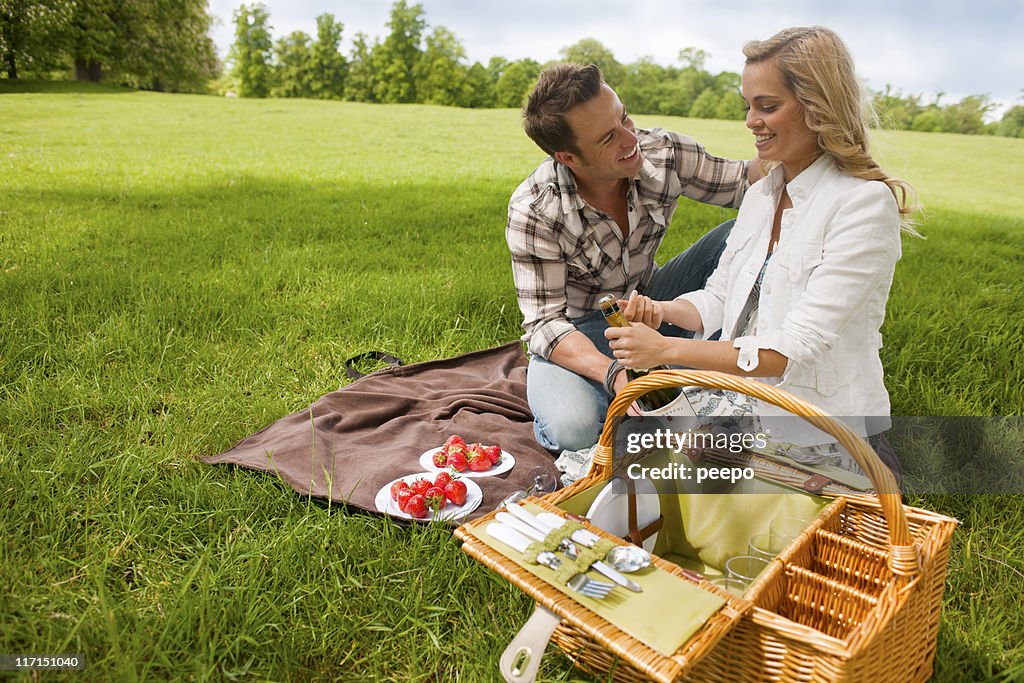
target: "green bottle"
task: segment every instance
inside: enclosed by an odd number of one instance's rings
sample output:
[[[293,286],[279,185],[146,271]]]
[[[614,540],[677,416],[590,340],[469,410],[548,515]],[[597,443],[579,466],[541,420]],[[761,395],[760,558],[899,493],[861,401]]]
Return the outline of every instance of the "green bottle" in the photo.
[[[651,412],[660,410],[672,403],[682,395],[682,388],[677,386],[671,386],[653,390],[639,397],[636,401],[639,408],[644,412]],[[631,325],[618,306],[618,299],[613,295],[608,295],[599,299],[599,304],[606,320],[610,326],[621,327],[630,327]],[[661,365],[650,369],[643,369],[626,367],[625,370],[628,378],[632,380],[642,377],[654,370],[668,370],[668,366]]]

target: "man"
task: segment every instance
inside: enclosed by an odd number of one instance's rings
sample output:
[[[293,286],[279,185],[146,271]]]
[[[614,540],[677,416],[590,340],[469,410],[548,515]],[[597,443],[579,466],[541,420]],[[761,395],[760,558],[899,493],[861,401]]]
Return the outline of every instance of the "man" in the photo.
[[[580,450],[596,443],[609,403],[609,394],[627,383],[604,338],[605,323],[596,302],[607,293],[625,298],[634,290],[660,301],[701,288],[716,265],[732,222],[724,223],[660,268],[653,262],[655,254],[681,196],[720,206],[738,207],[748,185],[760,176],[759,165],[713,157],[691,138],[659,129],[637,130],[623,105],[595,65],[561,64],[543,71],[524,109],[524,129],[549,156],[517,189],[510,200],[506,238],[512,254],[513,276],[531,357],[526,384],[538,441],[549,450]],[[684,331],[674,328],[662,331],[680,336]],[[627,316],[634,313],[632,301],[626,307]]]

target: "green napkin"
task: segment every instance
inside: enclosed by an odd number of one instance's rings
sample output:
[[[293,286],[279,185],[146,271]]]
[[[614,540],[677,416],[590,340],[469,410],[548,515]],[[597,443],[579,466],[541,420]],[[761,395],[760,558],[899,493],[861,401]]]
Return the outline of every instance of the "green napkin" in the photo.
[[[606,598],[596,599],[573,592],[562,582],[555,582],[555,573],[549,568],[525,562],[519,553],[489,536],[484,527],[470,527],[470,532],[488,546],[514,561],[534,575],[557,588],[626,633],[665,656],[671,656],[726,603],[723,599],[679,577],[653,566],[627,575],[642,587],[643,593],[634,593],[618,585]],[[594,579],[611,581],[593,570],[587,574]],[[539,512],[540,508],[532,507],[530,511]]]

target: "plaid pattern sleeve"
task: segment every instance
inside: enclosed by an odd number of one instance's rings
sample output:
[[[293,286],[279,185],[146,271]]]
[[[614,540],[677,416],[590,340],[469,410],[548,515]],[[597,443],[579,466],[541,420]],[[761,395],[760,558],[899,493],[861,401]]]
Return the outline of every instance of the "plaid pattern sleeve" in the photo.
[[[568,266],[557,236],[562,226],[555,211],[537,212],[537,203],[558,202],[554,186],[542,186],[535,182],[536,178],[532,176],[510,200],[506,238],[512,257],[513,279],[520,308],[523,315],[524,341],[528,342],[530,353],[547,358],[558,341],[576,328],[567,317],[566,285],[568,276]]]
[[[652,194],[657,201],[664,202],[675,200],[681,195],[700,202],[731,208],[738,208],[749,185],[747,174],[747,162],[721,158],[708,153],[704,146],[688,136],[660,129],[648,131],[651,151],[644,155],[656,170],[650,177],[651,183],[641,183],[641,190]]]

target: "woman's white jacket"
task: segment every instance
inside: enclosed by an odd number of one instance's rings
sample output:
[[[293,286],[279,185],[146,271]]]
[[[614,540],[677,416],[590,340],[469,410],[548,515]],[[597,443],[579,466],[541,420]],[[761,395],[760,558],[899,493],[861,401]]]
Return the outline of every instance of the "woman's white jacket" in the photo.
[[[879,354],[882,343],[880,331],[896,263],[901,255],[899,212],[892,191],[882,182],[857,179],[840,172],[830,157],[824,154],[786,185],[794,207],[783,212],[779,243],[766,268],[759,301],[755,332],[733,339],[742,371],[756,368],[758,349],[772,349],[790,359],[782,376],[764,380],[794,394],[843,419],[860,434],[874,434],[889,427],[890,404]],[[730,339],[767,254],[774,214],[784,187],[781,166],[748,189],[718,266],[703,290],[681,295],[699,309],[705,334],[722,329],[722,339]],[[763,404],[758,409],[762,416],[786,414],[782,411]],[[806,435],[792,441],[823,442]]]

